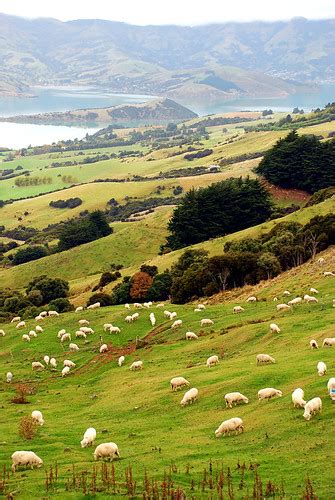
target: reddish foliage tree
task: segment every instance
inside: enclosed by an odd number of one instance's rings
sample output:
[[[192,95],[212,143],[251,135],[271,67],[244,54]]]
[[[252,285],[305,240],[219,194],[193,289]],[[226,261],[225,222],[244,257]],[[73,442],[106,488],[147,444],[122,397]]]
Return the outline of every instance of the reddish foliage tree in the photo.
[[[131,282],[130,295],[132,299],[142,299],[146,297],[147,293],[153,282],[153,279],[148,273],[139,271],[133,275]]]

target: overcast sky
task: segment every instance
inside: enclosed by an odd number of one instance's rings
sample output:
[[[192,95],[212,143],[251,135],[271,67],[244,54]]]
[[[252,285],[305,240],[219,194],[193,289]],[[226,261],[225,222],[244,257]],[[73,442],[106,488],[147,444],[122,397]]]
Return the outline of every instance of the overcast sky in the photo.
[[[235,21],[268,20],[291,19],[289,18],[300,16],[312,19],[335,18],[335,0],[283,0],[279,1],[267,0],[117,0],[56,0],[0,0],[0,12],[10,14],[27,17],[52,17],[63,20],[90,18],[95,19],[106,19],[143,25],[148,24],[170,24],[193,25],[215,22]]]

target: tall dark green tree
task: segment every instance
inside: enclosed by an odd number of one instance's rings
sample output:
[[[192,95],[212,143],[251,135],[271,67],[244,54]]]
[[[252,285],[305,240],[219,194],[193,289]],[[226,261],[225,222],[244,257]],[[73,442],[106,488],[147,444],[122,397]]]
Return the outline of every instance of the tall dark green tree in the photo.
[[[65,225],[60,234],[58,248],[61,251],[95,240],[108,235],[112,233],[112,229],[108,224],[105,214],[101,211],[98,210],[91,213],[86,217],[71,221]]]

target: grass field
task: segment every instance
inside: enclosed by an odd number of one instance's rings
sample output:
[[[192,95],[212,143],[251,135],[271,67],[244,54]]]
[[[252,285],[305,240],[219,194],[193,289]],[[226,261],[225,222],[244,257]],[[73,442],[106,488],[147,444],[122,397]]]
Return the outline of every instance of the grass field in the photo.
[[[100,466],[94,475],[92,448],[81,449],[79,444],[86,427],[94,426],[97,430],[97,443],[113,441],[119,445],[121,459],[115,462],[115,497],[153,498],[142,494],[153,478],[161,493],[164,473],[175,489],[179,486],[190,499],[220,498],[217,488],[217,470],[223,469],[222,498],[229,498],[228,491],[233,486],[234,498],[264,498],[266,483],[270,480],[286,493],[277,493],[276,498],[301,498],[308,475],[318,498],[332,498],[335,494],[333,479],[334,447],[334,408],[327,394],[327,379],[335,374],[333,347],[310,351],[309,340],[314,338],[321,344],[324,337],[333,335],[333,328],[335,280],[321,276],[322,270],[335,268],[334,248],[324,254],[326,264],[308,263],[254,289],[249,288],[247,293],[256,293],[262,300],[255,304],[245,304],[246,291],[242,290],[240,297],[216,301],[202,313],[193,312],[194,305],[179,306],[165,305],[170,310],[176,310],[183,323],[181,330],[171,330],[171,322],[164,319],[162,309],[153,308],[158,324],[152,330],[148,319],[149,311],[140,311],[140,320],[130,325],[124,322],[125,308],[113,307],[79,313],[66,313],[55,319],[46,319],[43,323],[44,332],[28,344],[21,341],[21,334],[35,326],[33,321],[28,321],[26,330],[17,331],[11,324],[0,325],[6,332],[6,337],[0,337],[2,381],[0,385],[1,425],[0,465],[10,469],[10,456],[15,450],[32,449],[44,460],[44,468],[5,474],[4,496],[13,491],[20,498],[79,498],[108,497],[114,490],[107,491],[107,481],[103,486]],[[319,289],[319,304],[302,304],[289,313],[277,313],[272,298],[287,289],[294,295],[308,293],[310,285]],[[73,354],[55,336],[62,327],[73,335],[79,318],[87,318],[96,332],[85,341],[79,339],[80,352]],[[323,402],[323,412],[307,422],[302,417],[303,409],[292,409],[291,392],[298,387],[304,388],[306,400],[319,395]],[[199,400],[193,405],[183,408],[179,404],[184,391],[172,394],[169,384],[171,377],[180,375],[186,377],[199,391]],[[30,442],[17,435],[20,419],[35,409],[42,410],[46,422]],[[213,432],[222,421],[235,416],[242,417],[245,428],[244,434],[216,439]],[[17,384],[22,382],[36,388],[27,405],[16,405],[10,402]],[[44,354],[57,357],[57,371],[31,372],[31,362],[43,359]],[[249,397],[249,404],[226,410],[223,395],[237,390]],[[275,387],[283,391],[283,397],[266,402],[257,400],[257,391],[265,387]],[[276,358],[276,365],[256,366],[255,356],[263,351]],[[263,482],[263,496],[252,496],[255,467]],[[66,379],[60,377],[63,359],[72,359],[77,365]],[[121,335],[112,335],[102,332],[103,322],[110,322],[121,327]],[[131,467],[136,486],[135,493],[129,495],[130,479],[125,486],[125,469]],[[205,365],[207,357],[214,353],[220,356],[220,365],[209,369]],[[144,362],[143,372],[131,372],[128,367],[137,358]],[[317,376],[316,365],[320,359],[328,365],[326,377]],[[214,319],[214,326],[201,331],[199,323],[202,316]],[[183,338],[188,329],[200,334],[198,341],[188,342]],[[109,347],[108,354],[98,354],[100,334]],[[147,345],[134,351],[134,337],[146,338]],[[269,324],[273,320],[281,327],[281,334],[269,334]],[[53,484],[46,492],[46,473],[53,466]],[[234,316],[232,307],[242,303],[246,312]],[[3,377],[9,369],[14,375],[13,384],[6,384]],[[116,361],[121,352],[126,355],[125,365],[119,369]],[[245,462],[247,467],[241,486],[241,470],[235,468]],[[227,466],[232,474],[231,486],[227,474]],[[184,498],[180,492],[174,498]],[[145,470],[149,479],[144,481]]]

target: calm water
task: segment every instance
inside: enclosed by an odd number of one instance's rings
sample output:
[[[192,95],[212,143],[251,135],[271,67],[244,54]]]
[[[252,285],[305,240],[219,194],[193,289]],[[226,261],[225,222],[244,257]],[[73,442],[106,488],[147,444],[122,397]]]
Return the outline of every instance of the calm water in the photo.
[[[129,103],[140,103],[154,98],[154,96],[116,94],[88,88],[64,87],[55,87],[51,88],[34,88],[35,98],[28,98],[0,97],[0,147],[21,148],[30,145],[35,146],[67,139],[82,138],[89,132],[93,133],[97,128],[62,126],[18,124],[1,122],[1,116],[10,116],[58,111],[66,111],[78,109],[110,106]],[[319,92],[297,94],[281,99],[276,98],[262,99],[256,99],[246,98],[229,101],[225,100],[213,103],[197,104],[190,102],[182,102],[200,115],[224,112],[246,110],[262,110],[269,107],[275,111],[290,111],[297,106],[307,111],[317,107],[322,107],[329,102],[335,101],[335,85],[325,85],[320,87]]]

